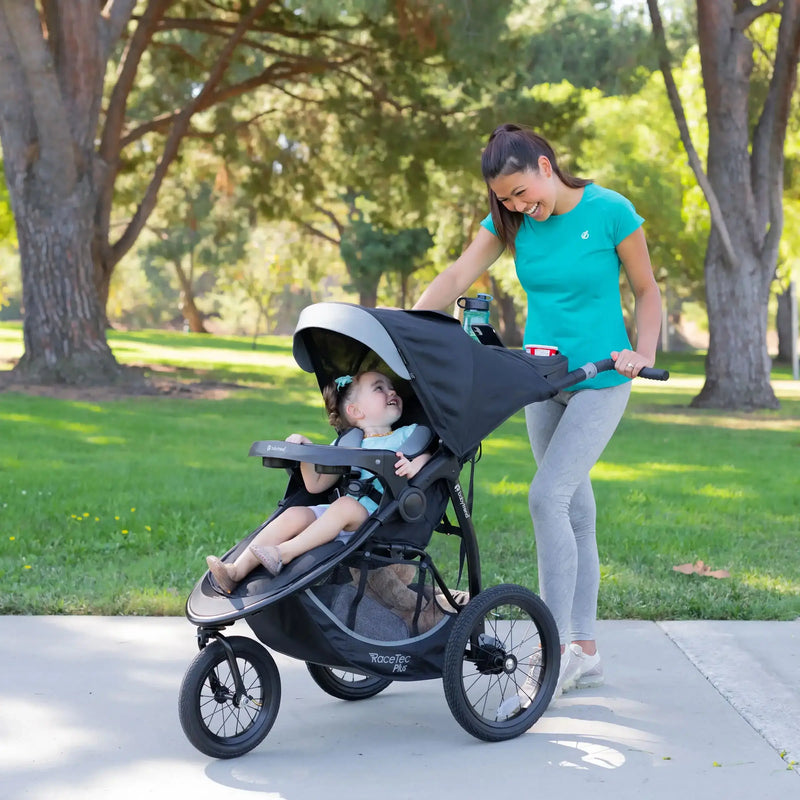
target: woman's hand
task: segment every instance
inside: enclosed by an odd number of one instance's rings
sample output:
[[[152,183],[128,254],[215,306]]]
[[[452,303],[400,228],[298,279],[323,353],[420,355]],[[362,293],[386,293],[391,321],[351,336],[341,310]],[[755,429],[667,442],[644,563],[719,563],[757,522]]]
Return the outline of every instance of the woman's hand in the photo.
[[[643,368],[654,366],[655,361],[640,353],[629,349],[624,349],[621,351],[612,351],[610,355],[615,362],[615,369],[623,375],[629,378],[634,378]]]

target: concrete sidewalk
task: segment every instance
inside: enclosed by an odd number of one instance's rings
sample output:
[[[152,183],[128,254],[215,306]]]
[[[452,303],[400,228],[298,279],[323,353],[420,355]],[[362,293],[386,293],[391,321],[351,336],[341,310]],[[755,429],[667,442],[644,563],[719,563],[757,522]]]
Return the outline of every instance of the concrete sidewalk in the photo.
[[[606,686],[566,694],[554,703],[529,733],[508,742],[486,744],[471,737],[452,719],[439,680],[395,684],[374,699],[350,703],[329,697],[313,683],[303,664],[276,654],[282,682],[281,710],[268,738],[250,754],[230,761],[215,761],[200,754],[186,741],[177,718],[178,687],[196,651],[193,627],[183,618],[0,617],[0,799],[5,800],[118,800],[153,797],[199,800],[253,797],[253,791],[270,800],[360,800],[422,798],[585,796],[601,800],[719,797],[776,800],[800,795],[800,743],[800,622],[601,622],[599,632],[607,679]],[[241,621],[228,632],[249,636],[249,628]]]

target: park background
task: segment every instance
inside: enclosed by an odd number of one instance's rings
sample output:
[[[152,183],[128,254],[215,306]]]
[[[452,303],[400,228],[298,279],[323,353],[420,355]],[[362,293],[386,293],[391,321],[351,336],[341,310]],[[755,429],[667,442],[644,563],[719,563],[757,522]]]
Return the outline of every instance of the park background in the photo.
[[[271,512],[282,491],[282,477],[245,458],[251,441],[301,432],[320,442],[329,437],[314,380],[294,365],[289,335],[302,306],[327,300],[410,307],[429,280],[460,252],[487,211],[479,170],[480,148],[495,123],[522,120],[550,137],[570,170],[628,195],[642,216],[665,305],[660,364],[673,373],[665,387],[637,382],[628,413],[595,472],[602,570],[601,617],[790,619],[800,615],[800,498],[796,484],[800,439],[800,391],[790,363],[797,347],[790,284],[797,276],[800,209],[800,104],[790,91],[779,173],[782,237],[762,292],[753,296],[763,328],[768,390],[737,399],[735,384],[722,407],[696,402],[708,378],[709,319],[706,280],[713,263],[714,223],[671,107],[648,6],[659,5],[674,78],[692,141],[704,161],[709,144],[709,120],[696,9],[690,2],[473,2],[438,18],[430,4],[415,2],[228,3],[199,10],[188,2],[131,2],[132,14],[109,58],[102,106],[109,115],[131,51],[150,14],[159,14],[130,85],[114,154],[115,178],[92,248],[103,338],[123,372],[107,381],[24,374],[41,327],[25,305],[24,274],[38,274],[20,246],[11,180],[0,182],[0,493],[0,613],[178,614],[209,553],[222,552]],[[477,475],[475,516],[487,585],[507,580],[536,588],[535,552],[525,498],[533,467],[519,414],[487,439]],[[749,82],[750,135],[755,136],[779,61],[780,20],[789,3],[767,3],[746,25],[753,61]],[[202,60],[209,40],[259,8],[247,41],[209,105],[179,113],[210,91]],[[509,345],[520,345],[525,302],[506,258],[477,289],[494,295],[494,321]],[[728,578],[675,572],[673,566],[701,561]],[[623,309],[630,320],[634,301],[623,283]],[[732,231],[743,226],[737,214],[725,220]]]

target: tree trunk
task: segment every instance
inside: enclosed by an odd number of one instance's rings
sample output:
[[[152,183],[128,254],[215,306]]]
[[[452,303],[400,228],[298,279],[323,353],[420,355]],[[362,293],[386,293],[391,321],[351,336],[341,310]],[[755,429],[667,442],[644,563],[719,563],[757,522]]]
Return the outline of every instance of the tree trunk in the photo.
[[[122,373],[106,341],[103,322],[104,316],[95,288],[91,248],[93,221],[94,198],[87,179],[77,183],[74,193],[65,201],[53,205],[47,185],[31,178],[23,192],[14,194],[23,283],[24,322],[23,327],[25,352],[15,370],[22,379],[40,383],[99,384],[115,380]]]
[[[499,333],[507,347],[521,347],[523,343],[523,337],[518,325],[516,308],[512,295],[503,292],[495,278],[490,275],[492,295],[497,302],[499,313]]]
[[[192,281],[187,275],[181,264],[179,259],[173,261],[181,287],[181,312],[189,326],[190,331],[194,333],[208,333],[203,320],[203,315],[197,307],[195,301]]]
[[[777,295],[776,329],[778,340],[778,350],[776,361],[787,364],[791,363],[793,350],[792,345],[792,339],[795,333],[792,329],[792,310],[791,306],[792,298],[792,293],[788,286],[784,291]]]
[[[712,231],[705,261],[706,295],[710,336],[708,353],[706,359],[706,380],[701,392],[690,404],[694,407],[753,410],[759,408],[778,408],[779,404],[770,383],[771,364],[767,351],[767,306],[769,283],[763,279],[764,271],[756,256],[739,249],[740,257],[734,266],[729,265],[724,257],[719,240]]]
[[[669,63],[669,55],[657,0],[647,0],[667,91],[689,162],[707,199],[713,225],[705,260],[706,289],[710,336],[706,383],[692,405],[719,408],[775,408],[779,406],[769,381],[769,358],[766,345],[766,325],[769,284],[774,276],[783,224],[782,198],[785,138],[795,85],[800,47],[800,0],[771,0],[759,4],[697,0],[698,37],[708,122],[707,176],[694,146]],[[777,42],[770,56],[772,72],[766,94],[751,91],[754,40],[747,35],[748,28],[763,14],[780,14]]]
[[[359,304],[365,307],[373,308],[377,306],[377,285],[359,289]]]

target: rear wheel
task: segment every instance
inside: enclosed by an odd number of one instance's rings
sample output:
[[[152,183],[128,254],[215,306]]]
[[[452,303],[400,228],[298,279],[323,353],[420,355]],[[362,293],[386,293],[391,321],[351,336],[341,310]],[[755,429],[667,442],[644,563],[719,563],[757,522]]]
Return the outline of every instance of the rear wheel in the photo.
[[[493,587],[475,596],[458,616],[451,631],[445,651],[443,671],[443,689],[452,714],[462,727],[477,738],[488,741],[498,741],[516,737],[530,728],[547,708],[556,685],[560,663],[560,647],[557,629],[550,611],[538,596],[522,586],[507,584]]]
[[[189,741],[204,754],[217,758],[233,758],[249,752],[265,738],[274,723],[279,709],[281,689],[279,673],[273,657],[264,647],[254,640],[243,637],[231,637],[225,640],[231,648],[242,683],[242,692],[237,692],[236,681],[227,650],[221,641],[215,641],[203,648],[190,665],[184,677],[179,696],[179,715],[181,724]]]
[[[387,679],[311,663],[306,663],[307,668],[312,678],[318,686],[331,696],[345,700],[357,700],[369,698],[378,694],[390,685],[392,681]]]

